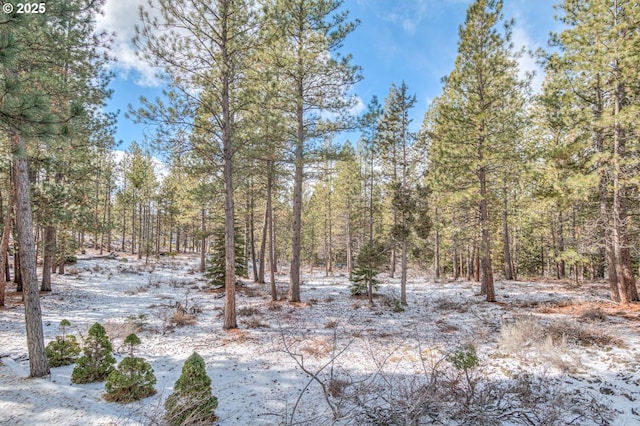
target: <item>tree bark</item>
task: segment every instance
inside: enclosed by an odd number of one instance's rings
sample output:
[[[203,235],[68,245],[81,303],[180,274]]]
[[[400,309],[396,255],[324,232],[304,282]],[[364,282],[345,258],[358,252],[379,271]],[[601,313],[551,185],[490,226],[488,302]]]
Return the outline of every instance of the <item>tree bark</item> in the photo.
[[[8,258],[9,238],[11,230],[12,221],[12,217],[15,201],[15,186],[13,185],[12,178],[10,178],[9,188],[9,197],[6,214],[4,222],[2,237],[0,245],[0,306],[5,306],[5,300],[6,284],[10,279],[8,272]]]
[[[50,373],[45,351],[44,338],[42,322],[42,315],[38,290],[38,283],[36,271],[36,262],[30,194],[28,162],[26,151],[26,144],[21,134],[14,129],[10,136],[15,155],[14,160],[14,173],[16,196],[16,214],[21,267],[23,283],[23,295],[25,306],[25,319],[30,369],[30,377],[43,377]]]
[[[51,282],[51,276],[53,259],[55,254],[56,246],[56,226],[50,225],[45,228],[44,239],[44,246],[43,267],[42,278],[41,291],[52,291]]]
[[[513,280],[514,278],[513,266],[511,256],[511,251],[509,234],[508,223],[507,196],[506,187],[503,192],[503,250],[504,256],[505,278],[507,280]]]
[[[486,173],[484,167],[479,167],[478,171],[478,175],[480,187],[480,200],[479,204],[480,216],[481,240],[480,253],[481,279],[481,290],[482,294],[486,294],[486,298],[487,302],[496,302],[491,261],[491,248],[489,228],[488,197],[486,185]]]

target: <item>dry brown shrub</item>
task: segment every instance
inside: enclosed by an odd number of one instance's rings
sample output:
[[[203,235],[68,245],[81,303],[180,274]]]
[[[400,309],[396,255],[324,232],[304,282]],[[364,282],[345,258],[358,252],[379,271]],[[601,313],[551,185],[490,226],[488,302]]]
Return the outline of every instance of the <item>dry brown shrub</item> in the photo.
[[[197,322],[195,316],[188,314],[181,310],[176,310],[170,318],[170,321],[177,326],[181,326],[192,325]]]
[[[274,301],[270,302],[267,308],[270,311],[281,311],[282,309],[282,305],[276,302],[272,302]]]
[[[567,321],[562,321],[553,323],[546,327],[546,335],[551,338],[555,342],[559,342],[566,338],[567,343],[572,343],[581,346],[617,346],[621,347],[624,345],[621,339],[610,335],[604,331],[591,328]]]
[[[592,322],[603,322],[607,320],[607,316],[605,312],[599,307],[588,307],[582,311],[582,312],[579,316],[580,319]]]
[[[439,299],[434,302],[434,309],[440,311],[454,311],[460,313],[466,313],[468,310],[467,306],[463,305],[458,302],[446,299]]]
[[[240,308],[236,313],[240,316],[250,316],[259,315],[260,313],[259,309],[255,307],[251,306],[245,306]]]
[[[320,337],[315,337],[306,342],[300,347],[300,351],[305,354],[312,357],[319,358],[324,356],[328,354],[332,351],[332,345],[328,342],[326,338]]]
[[[338,322],[334,320],[331,320],[324,324],[324,328],[327,329],[334,329],[338,326]]]
[[[241,324],[250,329],[261,328],[269,328],[269,325],[262,322],[259,319],[255,318],[249,318],[251,319],[243,320],[242,319]]]

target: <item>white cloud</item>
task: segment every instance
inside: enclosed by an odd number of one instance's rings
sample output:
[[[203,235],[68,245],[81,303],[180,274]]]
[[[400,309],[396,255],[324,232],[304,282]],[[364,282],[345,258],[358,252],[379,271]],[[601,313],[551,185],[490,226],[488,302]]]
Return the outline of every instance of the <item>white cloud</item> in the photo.
[[[516,25],[513,30],[513,43],[516,50],[525,49],[524,53],[519,60],[519,66],[522,78],[526,72],[533,72],[535,74],[531,83],[533,91],[537,92],[541,89],[544,77],[544,72],[530,52],[534,52],[540,47],[540,44],[532,40],[526,31],[524,27]]]
[[[147,6],[146,0],[107,0],[104,9],[104,14],[96,18],[97,29],[116,33],[111,54],[117,59],[114,67],[121,77],[126,79],[131,76],[136,85],[148,87],[158,87],[162,83],[156,76],[157,70],[137,57],[135,47],[132,40],[135,35],[135,25],[139,23],[139,10],[141,5]]]

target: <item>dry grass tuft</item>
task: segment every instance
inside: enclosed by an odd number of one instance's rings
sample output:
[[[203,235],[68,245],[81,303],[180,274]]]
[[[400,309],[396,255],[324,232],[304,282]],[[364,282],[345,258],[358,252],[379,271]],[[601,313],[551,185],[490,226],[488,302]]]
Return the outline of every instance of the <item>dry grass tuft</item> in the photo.
[[[463,305],[458,302],[446,299],[439,299],[434,301],[434,309],[438,311],[454,311],[460,313],[466,313],[468,310],[467,306]]]
[[[271,327],[267,324],[260,321],[259,319],[255,318],[251,318],[246,320],[242,320],[240,323],[245,326],[245,327],[250,329],[263,328],[267,328]]]
[[[179,326],[184,326],[196,324],[196,320],[195,316],[186,313],[185,311],[177,310],[171,315],[170,320],[174,325]]]
[[[332,350],[332,345],[328,342],[326,338],[321,337],[317,337],[305,342],[303,346],[300,347],[300,351],[305,354],[312,357],[320,358],[329,354]]]
[[[579,316],[580,320],[585,320],[591,322],[603,322],[607,320],[607,316],[605,312],[599,307],[587,307]]]
[[[332,320],[324,324],[324,328],[327,329],[333,329],[337,328],[338,324],[338,321]]]

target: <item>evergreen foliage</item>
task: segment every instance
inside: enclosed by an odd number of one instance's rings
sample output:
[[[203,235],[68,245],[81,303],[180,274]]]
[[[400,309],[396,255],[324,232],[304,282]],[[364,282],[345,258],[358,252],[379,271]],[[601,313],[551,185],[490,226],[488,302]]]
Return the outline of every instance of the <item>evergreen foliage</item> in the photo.
[[[73,383],[90,383],[104,381],[113,370],[113,365],[116,361],[112,354],[112,346],[104,328],[100,323],[94,323],[89,330],[88,336],[84,343],[84,354],[77,360],[77,364],[72,373],[71,379]]]
[[[214,234],[211,248],[211,252],[207,259],[204,276],[208,281],[209,285],[216,287],[221,287],[225,285],[225,241],[224,228]],[[235,257],[236,263],[235,270],[237,276],[247,276],[246,262],[244,254],[244,243],[241,238],[238,227],[235,230]]]
[[[372,240],[364,245],[358,253],[356,260],[356,267],[352,273],[350,279],[352,283],[351,288],[351,294],[354,295],[368,294],[371,301],[373,289],[376,289],[379,282],[376,277],[382,265],[387,261],[386,257],[388,253],[386,246],[378,240]]]
[[[56,336],[55,340],[48,343],[45,349],[50,368],[69,365],[75,362],[81,351],[80,345],[78,343],[75,336],[66,336],[66,327],[71,325],[69,321],[64,318],[60,323],[60,328],[62,332],[62,336]]]
[[[156,382],[156,378],[153,372],[151,365],[142,358],[134,356],[134,347],[140,344],[140,340],[135,334],[131,334],[125,339],[124,344],[130,346],[130,355],[124,358],[118,366],[117,369],[112,371],[107,378],[105,399],[114,402],[128,403],[148,397],[156,393],[154,386]]]
[[[188,424],[199,424],[210,423],[216,420],[216,416],[214,411],[218,404],[217,398],[212,394],[211,385],[211,380],[207,375],[204,361],[200,355],[195,352],[185,361],[181,375],[174,385],[174,391],[167,399],[165,403],[165,423],[170,426]]]

